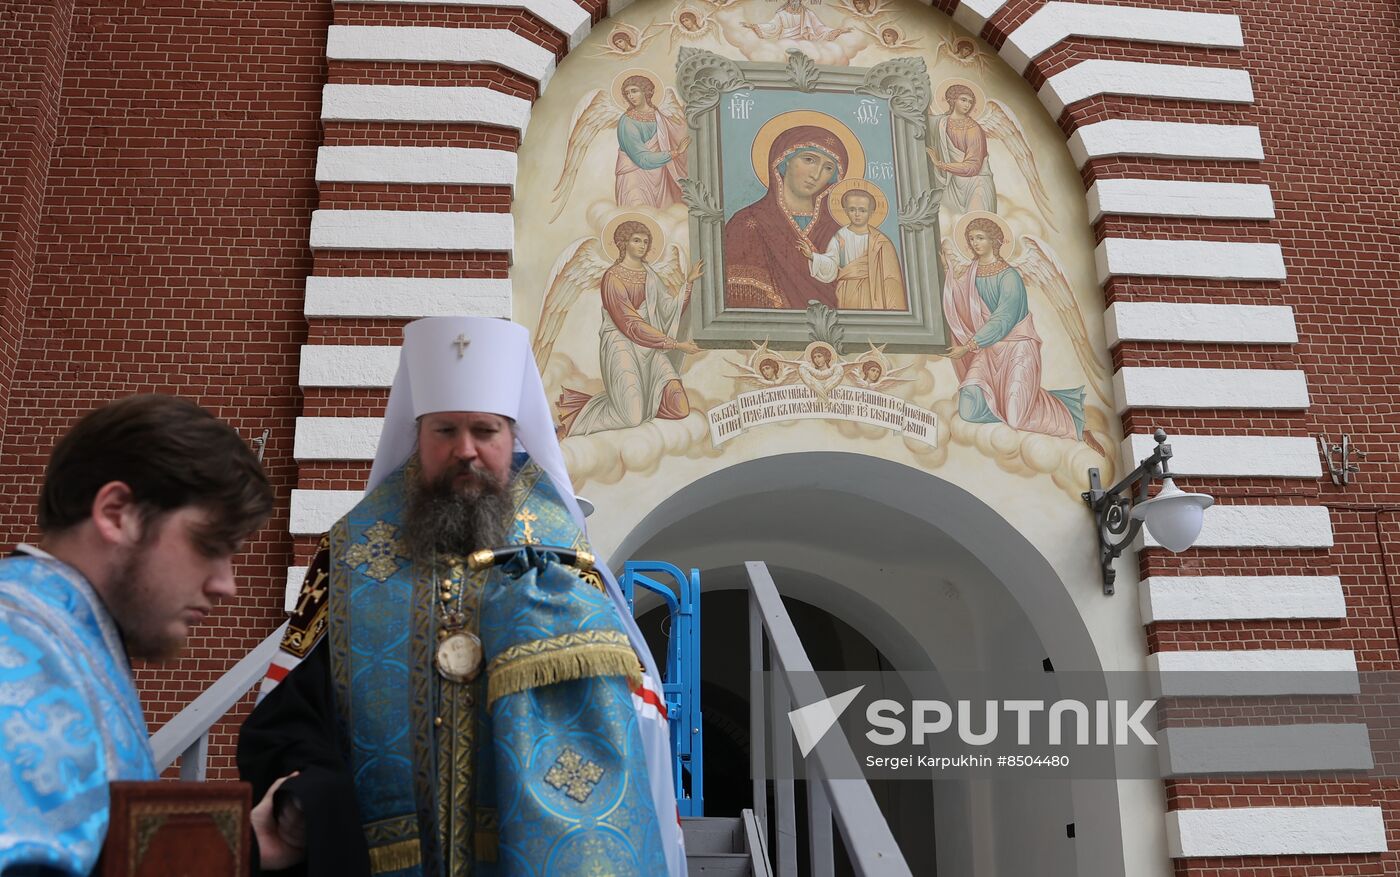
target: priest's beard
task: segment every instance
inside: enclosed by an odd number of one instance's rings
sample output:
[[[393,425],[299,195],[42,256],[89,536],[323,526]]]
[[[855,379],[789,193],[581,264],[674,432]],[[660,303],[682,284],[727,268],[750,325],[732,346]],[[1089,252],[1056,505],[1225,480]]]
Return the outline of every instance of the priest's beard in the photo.
[[[432,481],[413,483],[408,492],[404,521],[404,531],[411,556],[416,560],[430,562],[438,554],[466,555],[478,549],[499,547],[506,541],[511,508],[508,485],[480,466],[462,464],[449,469]],[[462,486],[454,486],[454,480],[465,472],[472,476]]]

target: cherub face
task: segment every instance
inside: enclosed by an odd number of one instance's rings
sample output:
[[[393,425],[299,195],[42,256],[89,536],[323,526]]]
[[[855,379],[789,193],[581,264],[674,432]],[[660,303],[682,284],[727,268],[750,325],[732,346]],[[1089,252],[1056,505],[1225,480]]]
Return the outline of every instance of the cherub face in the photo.
[[[895,46],[898,42],[898,33],[892,29],[886,29],[881,32],[882,41],[888,46]]]
[[[953,109],[960,112],[964,115],[970,114],[975,104],[975,98],[971,95],[963,93],[954,98],[952,105]]]
[[[868,14],[870,10],[870,0],[853,0],[853,5],[856,11],[862,14]]]
[[[613,34],[611,40],[614,46],[621,50],[630,50],[634,45],[629,35],[625,32],[618,32]]]
[[[697,17],[692,13],[686,12],[679,15],[679,23],[684,30],[691,31],[696,31],[699,27],[699,23]]]
[[[776,379],[777,373],[777,365],[773,360],[769,359],[762,362],[759,367],[760,373],[764,379],[770,381]]]
[[[965,59],[971,56],[975,50],[975,46],[971,41],[965,40],[960,40],[955,43],[954,51],[955,55],[960,58]]]
[[[823,348],[818,347],[811,352],[811,358],[814,365],[819,368],[824,368],[828,366],[830,362],[830,354]]]
[[[878,363],[872,362],[867,362],[863,367],[863,372],[865,380],[870,383],[873,383],[881,377],[882,370]]]

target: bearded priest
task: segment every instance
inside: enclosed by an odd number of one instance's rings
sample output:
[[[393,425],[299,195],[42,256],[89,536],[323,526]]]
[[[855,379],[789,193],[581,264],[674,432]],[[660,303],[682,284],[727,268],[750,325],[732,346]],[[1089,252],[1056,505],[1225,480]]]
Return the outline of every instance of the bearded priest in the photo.
[[[581,512],[565,468],[526,330],[505,320],[447,317],[409,323],[365,497],[329,530],[305,576],[299,604],[238,742],[238,767],[258,795],[273,790],[272,830],[259,833],[262,861],[308,877],[581,874],[652,875],[685,873],[665,719],[654,662],[608,569],[592,562]]]

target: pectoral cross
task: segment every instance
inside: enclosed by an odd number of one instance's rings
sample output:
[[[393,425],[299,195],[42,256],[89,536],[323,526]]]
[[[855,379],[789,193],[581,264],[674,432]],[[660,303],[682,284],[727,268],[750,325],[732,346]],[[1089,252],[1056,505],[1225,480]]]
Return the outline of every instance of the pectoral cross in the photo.
[[[539,519],[529,508],[516,515],[516,520],[523,524],[523,538],[526,543],[531,543],[535,541],[533,532],[532,523]]]
[[[463,358],[466,350],[469,346],[471,342],[464,334],[460,334],[451,344],[456,348],[457,356],[459,360]]]

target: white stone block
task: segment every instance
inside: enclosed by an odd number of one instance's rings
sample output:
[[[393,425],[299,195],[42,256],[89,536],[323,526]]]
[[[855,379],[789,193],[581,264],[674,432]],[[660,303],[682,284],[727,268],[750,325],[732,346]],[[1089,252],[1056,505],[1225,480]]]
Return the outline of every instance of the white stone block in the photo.
[[[979,33],[986,22],[1005,6],[1008,0],[962,0],[955,9],[952,16],[955,21],[974,34]]]
[[[1173,451],[1169,469],[1178,476],[1319,478],[1322,472],[1318,448],[1311,437],[1276,436],[1200,435],[1173,434],[1167,440]],[[1122,459],[1128,472],[1153,452],[1156,442],[1150,434],[1134,434],[1124,438]]]
[[[324,533],[340,518],[353,508],[365,494],[359,490],[319,490],[293,489],[291,498],[290,531],[293,535],[318,535]]]
[[[1219,241],[1106,238],[1095,249],[1095,259],[1099,282],[1104,283],[1113,276],[1134,275],[1148,276],[1245,280],[1283,280],[1287,277],[1281,246],[1273,243],[1223,242]]]
[[[318,149],[316,172],[317,182],[356,182],[422,184],[501,185],[515,187],[517,168],[517,154],[506,150],[446,147],[333,146],[323,146]]]
[[[1131,407],[1148,408],[1201,408],[1298,410],[1309,408],[1306,374],[1300,370],[1224,369],[1181,367],[1125,367],[1115,373],[1114,381],[1119,413]]]
[[[1155,734],[1159,747],[1158,753],[1164,776],[1174,776],[1227,773],[1232,774],[1273,772],[1291,774],[1314,771],[1368,771],[1374,766],[1367,726],[1359,724],[1313,724],[1217,727],[1182,727],[1160,730]]]
[[[294,444],[294,459],[302,460],[373,460],[383,425],[383,417],[297,417]]]
[[[1042,6],[1028,19],[1011,33],[999,53],[1019,73],[1023,73],[1032,60],[1070,36],[1211,47],[1240,48],[1244,45],[1239,16],[1234,15],[1155,9],[1131,6],[1056,2],[1051,1]]]
[[[1388,850],[1382,808],[1375,806],[1324,806],[1320,807],[1279,807],[1184,809],[1167,813],[1167,834],[1169,854],[1174,858],[1311,855],[1330,855],[1352,853],[1378,853]]]
[[[1339,619],[1346,617],[1346,606],[1339,576],[1153,576],[1145,579],[1139,585],[1141,615],[1144,625],[1160,622],[1266,619],[1328,618]]]
[[[1095,96],[1106,94],[1231,103],[1253,103],[1253,96],[1249,72],[1238,69],[1106,60],[1086,60],[1050,77],[1039,92],[1040,101],[1057,120],[1067,105]]]
[[[481,316],[509,319],[512,313],[511,284],[508,279],[478,278],[334,277],[312,276],[307,278],[304,311],[306,316],[339,318],[358,317],[383,317],[414,318],[433,316]]]
[[[1292,307],[1198,303],[1146,302],[1115,302],[1105,313],[1105,326],[1109,347],[1115,346],[1121,341],[1167,341],[1201,343],[1294,344],[1298,339]]]
[[[318,344],[302,346],[299,381],[301,387],[338,387],[387,388],[391,385],[399,364],[400,346],[366,345],[340,345]]]
[[[512,216],[507,213],[393,210],[334,210],[321,209],[312,212],[310,243],[312,250],[344,249],[444,251],[497,251],[512,252],[514,228]]]
[[[1142,179],[1107,179],[1096,181],[1086,195],[1091,223],[1106,214],[1241,219],[1273,219],[1275,212],[1270,187],[1263,184],[1226,183]]]
[[[1254,126],[1136,120],[1107,120],[1079,127],[1071,136],[1068,143],[1072,156],[1081,169],[1090,159],[1122,155],[1171,158],[1261,161],[1264,156],[1259,129]]]
[[[526,131],[532,102],[490,88],[471,86],[431,86],[330,84],[323,87],[322,121],[375,121],[432,122],[489,124]]]
[[[571,0],[434,0],[434,5],[457,6],[473,6],[526,9],[567,37],[569,48],[574,49],[591,30],[591,15],[586,9]],[[357,3],[390,5],[401,4],[422,4],[423,0],[332,0],[337,4]]]
[[[1199,548],[1328,548],[1334,545],[1329,510],[1322,506],[1292,506],[1214,505],[1204,511],[1202,531],[1192,547]],[[1142,531],[1143,547],[1161,547],[1145,526]]]
[[[288,613],[294,612],[299,602],[300,592],[308,567],[302,566],[288,566],[286,574],[286,583],[284,593],[284,611]]]
[[[1221,697],[1307,695],[1357,695],[1360,689],[1354,653],[1350,650],[1293,649],[1250,649],[1246,650],[1162,651],[1147,657],[1154,697]]]
[[[538,44],[507,29],[457,28],[406,26],[353,26],[333,25],[328,28],[327,59],[335,60],[410,62],[430,62],[452,64],[496,64],[535,80],[543,85],[554,72],[555,54]]]

